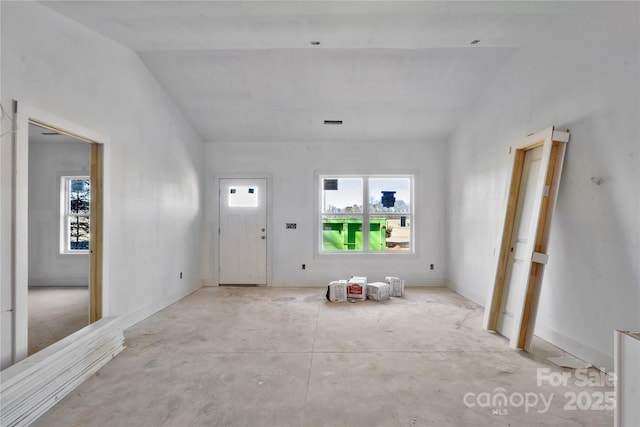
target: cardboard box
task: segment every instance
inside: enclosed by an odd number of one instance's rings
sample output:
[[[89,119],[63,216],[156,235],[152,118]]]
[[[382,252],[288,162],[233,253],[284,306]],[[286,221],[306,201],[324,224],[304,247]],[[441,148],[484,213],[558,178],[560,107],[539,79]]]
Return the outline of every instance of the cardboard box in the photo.
[[[329,301],[334,302],[347,302],[347,280],[339,280],[337,281],[332,281],[328,286],[327,292],[326,296]]]
[[[404,279],[396,277],[391,277],[389,276],[385,278],[385,282],[390,285],[390,297],[404,297]]]
[[[373,300],[377,301],[390,300],[390,287],[387,283],[379,282],[375,282],[373,283],[368,283],[366,289],[366,294],[367,298]]]
[[[347,297],[350,299],[363,300],[367,299],[366,298],[367,277],[359,277],[355,276],[348,279],[347,290]]]

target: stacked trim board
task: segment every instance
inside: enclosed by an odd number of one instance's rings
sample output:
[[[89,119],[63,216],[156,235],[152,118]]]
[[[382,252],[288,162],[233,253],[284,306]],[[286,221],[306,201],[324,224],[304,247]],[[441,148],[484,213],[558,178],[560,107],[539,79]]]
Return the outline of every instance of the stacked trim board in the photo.
[[[124,349],[124,338],[120,318],[104,318],[71,335],[35,354],[11,366],[0,373],[0,423],[3,427],[29,425],[103,366]]]
[[[330,282],[327,289],[326,298],[332,302],[338,302],[355,301],[369,299],[377,301],[381,301],[388,300],[392,297],[404,297],[404,279],[397,277],[387,276],[384,282],[379,282],[367,283],[367,277],[361,276],[354,276],[347,280],[339,280]]]

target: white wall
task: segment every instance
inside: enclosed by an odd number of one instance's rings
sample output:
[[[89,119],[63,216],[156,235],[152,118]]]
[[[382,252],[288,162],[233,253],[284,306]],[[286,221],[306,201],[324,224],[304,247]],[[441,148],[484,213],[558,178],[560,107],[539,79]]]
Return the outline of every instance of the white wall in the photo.
[[[84,141],[61,143],[51,142],[29,143],[29,261],[29,286],[88,286],[89,272],[89,254],[60,254],[60,177],[64,175],[90,175],[91,153],[91,145]]]
[[[105,250],[104,316],[124,315],[126,327],[201,286],[202,174],[202,145],[199,137],[186,122],[135,53],[55,13],[40,4],[28,2],[2,2],[2,73],[2,105],[9,107],[14,99],[109,137],[105,147]],[[3,137],[1,166],[2,208],[0,222],[3,237],[11,235],[11,142]],[[2,239],[2,305],[11,304],[11,245]],[[2,367],[6,366],[9,347],[2,345]],[[7,342],[5,318],[3,313],[3,344]]]
[[[523,47],[504,68],[473,107],[448,146],[448,276],[453,290],[484,305],[495,265],[494,253],[504,214],[507,179],[512,160],[507,150],[525,135],[554,125],[571,132],[552,230],[549,252],[550,260],[546,268],[535,334],[592,363],[611,369],[613,352],[612,331],[616,329],[637,330],[640,326],[640,286],[639,281],[640,237],[639,84],[638,3],[625,3],[589,4],[595,13],[588,17],[566,17],[556,31],[543,35],[531,45]],[[599,187],[590,181],[591,176],[601,176],[605,182]]]
[[[322,286],[332,280],[345,279],[353,275],[367,276],[370,280],[379,281],[388,275],[400,275],[410,285],[445,285],[444,252],[444,145],[439,142],[400,143],[391,141],[387,144],[370,143],[205,143],[207,176],[206,188],[208,234],[212,237],[210,247],[210,267],[207,276],[211,284],[217,284],[218,177],[228,174],[250,174],[261,173],[272,178],[272,194],[271,229],[269,235],[272,252],[272,286],[284,287]],[[314,171],[335,172],[417,172],[414,183],[416,213],[414,221],[416,233],[416,255],[404,257],[374,254],[355,257],[343,256],[314,256],[314,199],[316,195],[314,183]],[[284,229],[287,222],[297,223],[297,230]],[[436,266],[433,271],[428,269],[432,262]],[[306,270],[302,270],[301,264],[306,264]]]

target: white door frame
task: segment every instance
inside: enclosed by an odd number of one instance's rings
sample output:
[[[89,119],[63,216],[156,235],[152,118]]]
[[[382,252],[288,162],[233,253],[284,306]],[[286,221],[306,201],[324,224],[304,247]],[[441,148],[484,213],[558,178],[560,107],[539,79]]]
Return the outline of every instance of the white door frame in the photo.
[[[101,145],[103,163],[102,168],[103,190],[103,217],[102,266],[106,267],[108,263],[108,236],[107,227],[108,185],[107,172],[109,168],[108,149],[109,139],[104,135],[76,123],[53,114],[36,108],[22,102],[14,101],[14,124],[15,128],[13,202],[13,230],[12,248],[14,273],[12,286],[14,315],[12,328],[13,340],[13,364],[28,356],[28,196],[29,122],[33,121],[44,124],[85,141]],[[102,268],[101,275],[102,293],[102,313],[108,312],[108,268]]]
[[[525,251],[525,258],[530,260],[524,270],[521,287],[524,291],[521,299],[515,303],[514,322],[509,347],[529,351],[533,337],[537,308],[544,269],[548,259],[547,254],[551,220],[556,201],[566,146],[569,140],[569,132],[556,131],[552,127],[530,135],[522,141],[515,151],[509,185],[509,189],[504,220],[493,281],[487,300],[484,321],[485,330],[496,331],[504,293],[506,272],[508,268],[512,234],[517,225],[514,223],[524,162],[525,153],[529,150],[542,146],[543,150],[539,174],[535,190],[535,197],[532,209],[532,226],[530,230]]]
[[[267,226],[266,259],[266,286],[271,286],[272,243],[275,235],[272,222],[272,175],[267,173],[244,174],[242,173],[221,173],[213,175],[214,201],[212,208],[212,215],[216,218],[210,231],[213,237],[212,242],[216,242],[212,245],[212,251],[213,257],[212,262],[213,268],[212,275],[214,279],[214,285],[219,286],[220,282],[219,277],[220,255],[219,238],[220,216],[220,179],[265,179],[266,183],[266,222]]]

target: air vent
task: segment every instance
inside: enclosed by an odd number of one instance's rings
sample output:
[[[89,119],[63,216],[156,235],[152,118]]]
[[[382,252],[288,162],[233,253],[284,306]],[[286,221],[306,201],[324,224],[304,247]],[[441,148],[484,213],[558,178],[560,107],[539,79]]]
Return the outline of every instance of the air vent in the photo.
[[[343,121],[341,120],[324,120],[324,124],[327,125],[342,125],[343,123]]]

